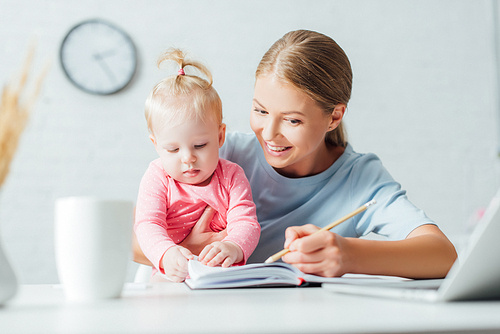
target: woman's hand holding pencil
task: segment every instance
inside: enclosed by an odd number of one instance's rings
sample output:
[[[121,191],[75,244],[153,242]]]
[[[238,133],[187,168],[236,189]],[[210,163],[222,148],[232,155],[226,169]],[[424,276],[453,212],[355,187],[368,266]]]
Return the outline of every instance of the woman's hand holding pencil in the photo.
[[[327,231],[338,225],[343,222],[364,211],[370,206],[376,203],[376,201],[372,200],[345,216],[320,229],[319,229],[315,227],[315,232],[307,235],[313,235],[323,231]],[[266,263],[270,263],[274,262],[278,260],[283,256],[291,251],[290,249],[286,248],[281,251],[269,257],[265,262]]]

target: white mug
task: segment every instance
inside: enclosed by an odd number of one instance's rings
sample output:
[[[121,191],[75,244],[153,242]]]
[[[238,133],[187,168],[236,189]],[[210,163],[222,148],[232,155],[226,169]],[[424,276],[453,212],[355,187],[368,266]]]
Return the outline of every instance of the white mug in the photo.
[[[116,298],[120,296],[126,277],[127,269],[130,258],[132,237],[133,205],[132,201],[106,200],[90,197],[66,197],[57,199],[55,203],[55,247],[56,261],[59,278],[67,298],[73,301],[86,301],[107,298]]]

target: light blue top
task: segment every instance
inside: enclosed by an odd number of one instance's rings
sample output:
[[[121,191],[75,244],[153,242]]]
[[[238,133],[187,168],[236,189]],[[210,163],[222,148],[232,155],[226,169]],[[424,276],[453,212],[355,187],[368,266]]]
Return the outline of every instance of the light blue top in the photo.
[[[372,232],[385,236],[390,240],[401,240],[417,227],[426,224],[435,224],[424,213],[410,202],[400,184],[393,179],[376,155],[355,153],[349,143],[340,158],[325,171],[314,176],[299,178],[288,178],[277,173],[266,161],[261,147],[254,134],[228,133],[224,144],[220,151],[220,157],[235,162],[243,168],[252,188],[253,199],[256,205],[258,221],[261,225],[261,238],[255,251],[249,259],[248,263],[265,261],[269,256],[283,249],[285,229],[290,226],[303,225],[309,223],[323,227],[353,211],[370,200],[375,199],[377,203],[361,213],[330,230],[345,237],[360,237]]]

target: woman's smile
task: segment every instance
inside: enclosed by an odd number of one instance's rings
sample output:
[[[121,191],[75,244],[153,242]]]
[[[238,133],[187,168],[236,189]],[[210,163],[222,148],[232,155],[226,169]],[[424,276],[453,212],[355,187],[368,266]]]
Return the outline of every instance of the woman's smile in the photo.
[[[278,146],[272,145],[266,142],[266,148],[267,148],[269,153],[276,156],[279,155],[281,155],[288,151],[292,149],[292,146]]]

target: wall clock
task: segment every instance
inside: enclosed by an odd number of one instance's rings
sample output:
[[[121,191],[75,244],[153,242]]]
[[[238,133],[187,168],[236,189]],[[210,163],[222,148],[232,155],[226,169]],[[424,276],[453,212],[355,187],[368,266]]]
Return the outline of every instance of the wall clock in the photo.
[[[79,88],[89,93],[103,95],[113,94],[121,90],[131,81],[137,66],[137,59],[135,46],[130,38],[123,30],[108,22],[98,19],[93,19],[82,22],[71,29],[65,37],[60,47],[60,60],[63,70],[70,81]]]

